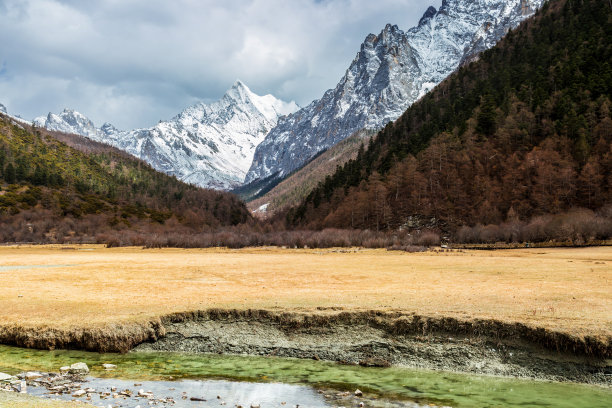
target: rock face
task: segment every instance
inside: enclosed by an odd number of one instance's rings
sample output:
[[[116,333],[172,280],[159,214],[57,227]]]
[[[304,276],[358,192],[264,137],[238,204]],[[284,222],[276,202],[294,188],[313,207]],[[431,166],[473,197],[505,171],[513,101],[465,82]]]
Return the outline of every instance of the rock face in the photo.
[[[251,164],[255,149],[272,127],[276,125],[279,117],[296,111],[299,107],[294,103],[286,103],[271,95],[259,96],[250,91],[248,87],[240,81],[236,82],[220,101],[208,105],[199,103],[186,109],[171,120],[161,122],[152,128],[127,131],[118,131],[113,125],[106,123],[98,130],[90,120],[77,112],[66,110],[58,115],[50,113],[47,117],[35,119],[35,123],[50,130],[79,134],[100,142],[112,145],[146,161],[156,169],[198,186],[226,190],[241,185]]]
[[[245,182],[249,183],[273,176],[281,177],[300,167],[319,152],[330,147],[362,128],[377,129],[396,119],[413,103],[454,71],[461,64],[475,58],[479,52],[491,47],[509,30],[529,16],[542,4],[544,0],[444,0],[439,10],[431,7],[426,11],[417,26],[405,32],[393,25],[387,25],[379,35],[368,34],[359,52],[335,89],[327,91],[322,98],[302,109],[281,119],[257,148]]]

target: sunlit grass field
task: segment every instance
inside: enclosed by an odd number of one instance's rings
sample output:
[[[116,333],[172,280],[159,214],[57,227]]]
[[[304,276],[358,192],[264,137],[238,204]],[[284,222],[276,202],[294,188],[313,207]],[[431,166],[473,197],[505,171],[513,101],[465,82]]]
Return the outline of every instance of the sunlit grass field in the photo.
[[[308,249],[253,248],[240,250],[218,249],[175,249],[105,248],[101,246],[0,246],[0,324],[28,327],[82,328],[142,320],[171,313],[215,308],[258,309],[323,312],[327,309],[400,311],[438,317],[447,316],[465,319],[495,319],[507,322],[518,322],[579,335],[585,334],[609,336],[612,332],[612,247],[411,253],[381,250],[339,249],[320,250]]]

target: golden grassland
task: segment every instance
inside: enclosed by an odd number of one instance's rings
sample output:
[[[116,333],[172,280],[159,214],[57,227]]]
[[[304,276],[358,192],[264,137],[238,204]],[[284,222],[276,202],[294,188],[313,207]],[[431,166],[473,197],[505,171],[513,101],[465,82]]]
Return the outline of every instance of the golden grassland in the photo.
[[[413,254],[380,250],[297,250],[273,248],[230,249],[175,249],[105,248],[101,246],[0,246],[0,323],[31,328],[48,327],[63,329],[96,327],[112,323],[135,322],[171,313],[214,308],[243,309],[266,309],[278,311],[306,311],[329,308],[412,312],[437,317],[496,319],[505,322],[518,322],[572,334],[609,336],[612,332],[612,247],[501,250],[494,251],[433,252]]]

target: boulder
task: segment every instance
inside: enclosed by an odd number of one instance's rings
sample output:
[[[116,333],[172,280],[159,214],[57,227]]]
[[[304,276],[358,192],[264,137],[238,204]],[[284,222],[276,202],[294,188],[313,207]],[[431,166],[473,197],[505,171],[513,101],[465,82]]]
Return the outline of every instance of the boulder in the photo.
[[[87,365],[88,364],[81,362],[78,363],[72,364],[69,369],[69,373],[72,374],[84,375],[89,373],[89,369]]]
[[[43,377],[43,376],[41,373],[37,372],[26,372],[24,378],[28,380],[31,380]]]
[[[137,394],[139,397],[148,398],[153,398],[153,393],[151,392],[145,391],[142,389],[140,389]]]
[[[104,364],[102,365],[105,370],[112,370],[117,368],[117,366],[113,364]]]
[[[8,382],[12,381],[16,379],[17,378],[13,376],[5,373],[1,373],[0,371],[0,382]]]

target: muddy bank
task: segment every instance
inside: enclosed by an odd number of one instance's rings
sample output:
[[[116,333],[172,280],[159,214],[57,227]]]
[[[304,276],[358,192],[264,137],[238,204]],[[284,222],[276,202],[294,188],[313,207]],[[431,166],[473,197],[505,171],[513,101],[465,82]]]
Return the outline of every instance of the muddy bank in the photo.
[[[39,349],[67,349],[106,352],[127,352],[132,348],[145,341],[154,341],[164,336],[166,332],[161,320],[158,318],[140,323],[109,325],[103,327],[89,328],[58,329],[46,327],[32,327],[26,328],[16,325],[0,326],[0,344],[11,345],[21,347]]]
[[[410,367],[518,377],[612,385],[612,367],[610,363],[610,343],[595,339],[577,339],[565,334],[530,328],[519,324],[512,325],[493,321],[462,322],[455,319],[436,319],[398,313],[359,312],[337,312],[317,314],[283,313],[279,314],[266,311],[232,311],[213,310],[205,312],[172,315],[162,319],[167,335],[153,342],[146,342],[135,348],[140,351],[171,351],[291,357],[336,361],[348,364],[375,365],[402,365]]]
[[[284,313],[261,310],[214,310],[174,314],[138,324],[109,326],[95,329],[58,330],[52,329],[24,329],[17,327],[0,327],[0,343],[38,349],[76,349],[107,352],[135,350],[142,351],[170,351],[290,357],[336,361],[344,363],[380,366],[393,365],[481,374],[500,375],[563,381],[571,381],[612,386],[612,337],[579,337],[540,328],[534,328],[518,323],[512,324],[491,320],[464,321],[453,318],[436,318],[396,312],[349,312],[334,310]]]

